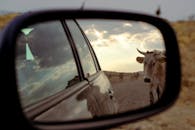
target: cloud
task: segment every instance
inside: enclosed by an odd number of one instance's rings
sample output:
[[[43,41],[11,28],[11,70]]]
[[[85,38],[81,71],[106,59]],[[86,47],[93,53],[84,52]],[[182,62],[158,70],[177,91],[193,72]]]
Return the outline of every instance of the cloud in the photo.
[[[53,71],[53,74],[50,79],[55,81],[55,80],[59,79],[65,75],[65,73],[67,77],[70,77],[65,79],[69,79],[69,80],[78,74],[77,73],[76,65],[73,59],[71,60],[69,62],[65,62],[67,63],[60,66],[56,67],[55,71]]]
[[[88,35],[93,35],[99,38],[100,37],[104,37],[104,33],[105,34],[108,32],[106,31],[98,31],[95,26],[96,25],[92,25],[90,29],[89,27],[86,31],[85,29],[85,33]]]
[[[110,42],[106,39],[108,38],[105,38],[105,34],[107,34],[107,31],[101,31],[97,30],[95,26],[93,25],[92,24],[91,28],[89,28],[85,30],[85,34],[89,37],[92,42],[93,45],[96,46],[103,47],[104,46],[108,46],[106,45]]]
[[[112,44],[128,44],[132,46],[134,44],[138,44],[138,46],[142,49],[146,50],[147,49],[159,49],[164,48],[164,42],[160,32],[157,28],[150,24],[144,22],[132,21],[127,21],[107,20],[78,20],[79,23],[85,32],[91,43],[94,47],[108,47]]]
[[[125,23],[124,22],[123,27],[131,27],[134,26],[130,23]]]
[[[108,31],[106,30],[102,30],[104,31],[99,30],[93,26],[93,27],[86,30],[85,31],[86,34],[90,40],[93,47],[97,48],[98,47],[108,47],[112,45],[110,44],[119,44],[122,46],[126,46],[134,44],[138,45],[141,49],[145,50],[160,49],[160,50],[164,49],[164,42],[161,34],[158,29],[149,30],[151,31],[137,33],[125,32],[117,34],[112,34],[108,35]]]
[[[112,25],[113,21],[108,22],[107,20],[105,23],[101,21],[99,23],[93,21],[93,25],[91,25],[88,20],[86,26],[82,26],[85,32],[93,47],[99,61],[100,65],[103,70],[123,72],[131,72],[142,71],[143,69],[143,65],[139,64],[136,62],[136,58],[139,54],[136,49],[137,48],[138,48],[144,51],[157,49],[158,50],[163,50],[164,48],[164,42],[161,34],[158,29],[157,29],[149,24],[141,22],[131,22],[129,23],[125,21],[119,21],[118,24],[116,20]]]
[[[54,94],[59,91],[66,88],[68,84],[68,82],[72,80],[75,76],[78,76],[76,65],[75,63],[74,65],[74,60],[73,60],[60,65],[55,67],[43,68],[45,67],[41,68],[34,69],[37,65],[32,62],[34,61],[26,62],[22,63],[22,65],[18,65],[17,72],[17,77],[20,95],[21,95],[24,105],[31,104],[31,103],[39,100]]]
[[[56,66],[64,63],[64,61],[68,61],[67,62],[73,58],[69,43],[69,42],[60,23],[61,22],[52,21],[50,22],[46,22],[34,25],[32,25],[33,31],[32,31],[27,35],[29,36],[24,36],[22,33],[18,35],[17,44],[17,60],[20,60],[24,61],[26,56],[26,52],[25,45],[28,44],[33,56],[34,56],[36,61],[39,65],[41,68],[46,67],[44,68]]]
[[[164,50],[165,48],[164,41],[162,36],[160,32],[158,31],[160,30],[152,30],[146,33],[138,34],[139,39],[142,41],[141,44],[140,48],[146,51],[153,50],[157,49],[155,50]]]

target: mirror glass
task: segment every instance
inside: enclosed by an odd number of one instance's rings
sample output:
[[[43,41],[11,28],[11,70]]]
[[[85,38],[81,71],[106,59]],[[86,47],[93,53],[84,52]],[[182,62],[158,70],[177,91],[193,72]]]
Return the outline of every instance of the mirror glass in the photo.
[[[165,87],[166,53],[164,41],[161,33],[157,28],[150,24],[140,21],[113,20],[93,19],[69,19],[65,20],[57,20],[38,23],[22,28],[16,42],[16,70],[18,90],[20,96],[21,104],[25,114],[30,120],[38,122],[45,122],[68,121],[84,119],[96,118],[125,112],[135,110],[149,106],[155,103],[160,99]]]

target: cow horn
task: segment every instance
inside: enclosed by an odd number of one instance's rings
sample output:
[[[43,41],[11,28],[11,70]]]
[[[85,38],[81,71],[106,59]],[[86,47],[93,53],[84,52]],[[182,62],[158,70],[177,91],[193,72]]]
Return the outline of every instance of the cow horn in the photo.
[[[145,55],[147,53],[140,51],[138,48],[137,51],[141,54]]]

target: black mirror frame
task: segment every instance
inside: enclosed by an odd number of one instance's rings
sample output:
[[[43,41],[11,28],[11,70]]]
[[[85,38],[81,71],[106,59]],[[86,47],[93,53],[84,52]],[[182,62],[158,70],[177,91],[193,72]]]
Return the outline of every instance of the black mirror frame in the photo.
[[[173,105],[178,97],[180,89],[181,75],[180,59],[178,46],[176,37],[174,31],[168,23],[168,22],[162,19],[151,16],[133,13],[125,12],[112,11],[94,10],[48,10],[46,11],[41,11],[29,12],[22,15],[14,19],[6,28],[2,36],[2,40],[0,46],[0,56],[1,62],[0,66],[1,72],[1,86],[2,86],[0,91],[4,93],[1,99],[1,104],[5,107],[1,107],[2,111],[6,113],[3,117],[5,124],[9,124],[4,127],[5,128],[12,126],[17,129],[37,129],[31,125],[33,124],[42,129],[56,129],[54,130],[63,129],[67,129],[71,130],[80,129],[107,128],[132,121],[135,121],[142,118],[161,112],[166,109]],[[163,36],[165,44],[166,50],[167,59],[166,88],[164,93],[159,101],[154,105],[137,110],[132,111],[115,115],[107,116],[94,119],[84,120],[79,121],[61,122],[45,123],[35,122],[31,122],[26,119],[21,107],[19,96],[17,88],[15,68],[15,42],[18,34],[21,28],[33,23],[50,20],[61,19],[76,19],[74,18],[107,19],[114,19],[142,21],[151,24],[156,27],[160,30]]]

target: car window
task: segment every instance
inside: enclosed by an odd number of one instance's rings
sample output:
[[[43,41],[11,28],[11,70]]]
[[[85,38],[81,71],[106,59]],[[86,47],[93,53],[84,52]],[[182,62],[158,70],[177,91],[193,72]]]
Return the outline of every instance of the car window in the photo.
[[[22,104],[25,106],[36,102],[40,100],[55,94],[60,91],[78,82],[79,80],[76,64],[73,55],[68,39],[62,26],[59,21],[52,21],[43,23],[34,25],[33,26],[22,29],[17,41],[16,60],[16,66],[17,78],[19,89],[20,95],[22,100]]]
[[[89,47],[87,44],[85,39],[81,32],[81,31],[76,23],[72,20],[67,20],[66,22],[68,26],[74,41],[76,45],[76,47],[78,51],[81,62],[85,76],[86,77],[90,76],[91,75],[96,73],[97,72],[96,70],[94,61],[90,52]]]

